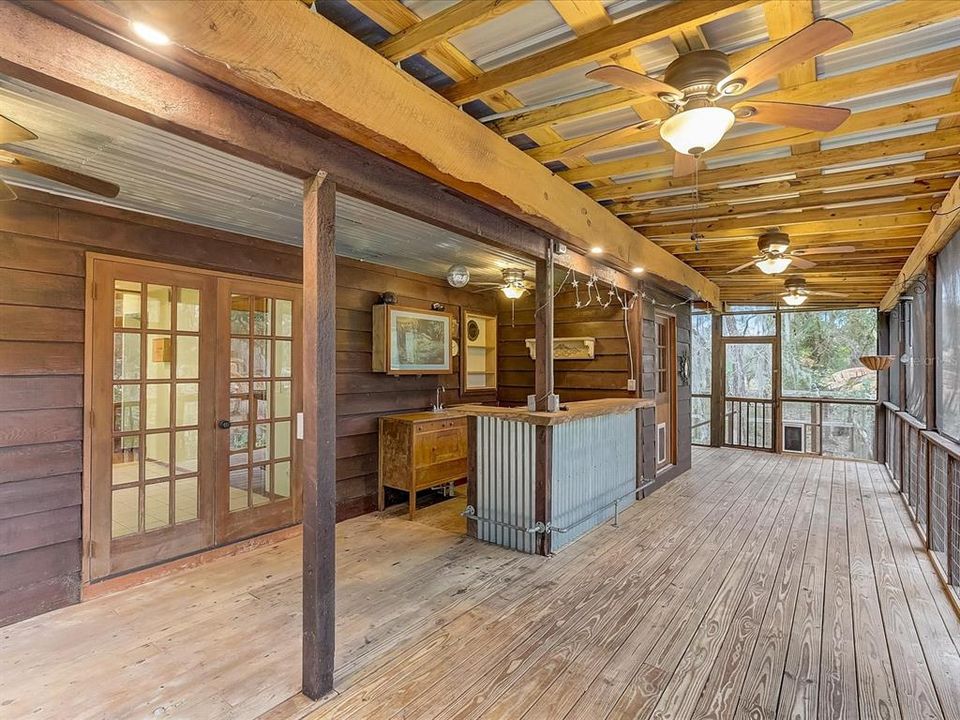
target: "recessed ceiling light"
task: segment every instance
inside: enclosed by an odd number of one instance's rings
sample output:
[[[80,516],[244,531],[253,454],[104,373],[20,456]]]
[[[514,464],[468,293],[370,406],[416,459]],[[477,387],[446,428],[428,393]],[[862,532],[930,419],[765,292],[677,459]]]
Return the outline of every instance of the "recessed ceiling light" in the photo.
[[[598,246],[596,246],[591,249],[591,253],[594,254],[602,254],[603,252],[603,248]]]
[[[632,272],[636,274],[641,274],[644,272],[644,268],[639,266],[633,268]]]
[[[144,23],[134,20],[131,24],[133,31],[143,40],[151,44],[158,45],[169,45],[171,42],[170,38],[163,32]]]

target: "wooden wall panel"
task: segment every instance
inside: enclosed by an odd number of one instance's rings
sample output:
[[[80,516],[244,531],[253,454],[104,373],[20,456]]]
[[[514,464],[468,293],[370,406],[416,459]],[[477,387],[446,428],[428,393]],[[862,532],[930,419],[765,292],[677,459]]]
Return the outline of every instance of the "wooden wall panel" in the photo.
[[[0,625],[79,600],[81,544],[80,519],[82,456],[83,351],[86,251],[92,251],[298,282],[303,268],[299,248],[24,190],[17,201],[5,203],[0,219],[0,576]],[[381,414],[426,409],[433,401],[438,381],[446,387],[445,403],[465,400],[459,392],[459,358],[454,359],[454,373],[438,378],[434,376],[393,378],[371,372],[371,308],[382,292],[393,291],[401,304],[427,309],[439,301],[459,319],[461,306],[490,315],[498,310],[492,294],[474,294],[415,274],[340,258],[337,270],[337,520],[371,511],[375,507],[377,484],[377,419]],[[495,401],[495,393],[469,396],[471,401]]]

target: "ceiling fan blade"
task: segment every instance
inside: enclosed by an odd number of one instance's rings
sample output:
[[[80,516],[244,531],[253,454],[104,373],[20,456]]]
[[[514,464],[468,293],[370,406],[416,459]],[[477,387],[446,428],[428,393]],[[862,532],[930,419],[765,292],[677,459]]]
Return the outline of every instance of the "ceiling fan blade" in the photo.
[[[18,170],[42,177],[86,191],[104,197],[112,198],[118,195],[120,188],[115,184],[34,159],[24,155],[0,150],[0,163],[6,163]]]
[[[0,144],[12,143],[36,139],[38,136],[29,130],[0,114]]]
[[[850,28],[832,19],[820,19],[781,41],[735,70],[717,84],[718,90],[727,95],[739,95],[784,70],[814,57],[850,39],[853,34]]]
[[[792,264],[796,267],[803,269],[809,269],[815,267],[817,263],[815,262],[791,255],[788,255],[792,261]]]
[[[856,248],[853,246],[824,246],[818,247],[799,249],[787,253],[794,257],[820,254],[835,254],[855,252]]]
[[[727,274],[732,274],[740,271],[752,266],[756,264],[757,259],[751,259],[750,261],[728,271],[727,270]]]
[[[696,171],[699,161],[696,157],[675,151],[674,156],[673,177],[677,178],[681,177],[685,177],[692,174]]]
[[[833,297],[844,298],[848,297],[848,295],[843,293],[839,293],[827,291],[817,290],[808,290],[807,293],[813,295],[820,295]]]
[[[661,119],[651,119],[638,124],[633,124],[610,131],[572,147],[562,154],[560,159],[575,157],[580,157],[593,150],[598,150],[610,147],[614,141],[620,138],[631,138],[635,133],[658,127]]]
[[[7,183],[0,179],[0,201],[4,201],[15,200],[17,197],[16,193],[13,190]]]
[[[651,77],[628,69],[618,65],[607,65],[589,71],[585,74],[588,79],[613,85],[662,100],[666,98],[683,98],[683,92],[673,86]]]
[[[840,126],[851,114],[850,109],[815,105],[776,102],[746,101],[737,105],[733,109],[739,119],[754,122],[779,125],[821,132],[829,132]]]

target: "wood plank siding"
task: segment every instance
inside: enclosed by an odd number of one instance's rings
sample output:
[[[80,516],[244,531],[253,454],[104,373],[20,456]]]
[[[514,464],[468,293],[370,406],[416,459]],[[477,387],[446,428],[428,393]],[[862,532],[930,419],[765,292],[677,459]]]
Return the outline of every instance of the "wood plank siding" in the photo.
[[[300,248],[22,190],[19,200],[6,203],[0,216],[0,562],[0,625],[78,601],[80,589],[85,277],[85,252],[93,251],[226,272],[295,281],[302,277]],[[446,283],[410,273],[339,258],[337,270],[337,519],[349,518],[375,509],[377,484],[377,419],[381,414],[423,409],[431,404],[438,381],[446,387],[445,403],[460,402],[459,358],[454,358],[454,373],[441,377],[389,377],[371,372],[371,308],[382,292],[393,291],[401,304],[425,309],[439,301],[458,317],[461,307],[489,315],[496,312],[496,298],[449,287]],[[471,393],[469,401],[494,401],[495,393]]]
[[[954,718],[960,705],[960,624],[911,525],[905,506],[882,465],[731,449],[694,448],[695,468],[622,513],[619,527],[602,526],[552,558],[521,555],[400,517],[363,516],[337,525],[338,635],[334,692],[325,703],[311,703],[299,693],[300,540],[294,538],[7,628],[0,663],[0,689],[5,715],[34,718],[163,716],[271,720],[345,718],[483,718],[564,719],[789,717],[828,720],[867,718]]]
[[[604,309],[594,297],[591,306],[576,308],[577,293],[567,285],[555,298],[555,337],[595,337],[595,360],[555,360],[555,389],[563,402],[613,397],[634,397],[654,398],[656,393],[654,368],[656,352],[654,318],[657,309],[667,309],[676,316],[677,354],[690,358],[691,324],[690,304],[645,282],[645,295],[640,304],[629,311],[626,326],[622,308],[616,300]],[[534,389],[534,364],[524,343],[525,339],[534,337],[534,298],[529,292],[512,307],[510,301],[500,298],[498,335],[499,401],[511,404],[523,404]],[[691,405],[689,384],[678,383],[677,408],[678,412],[676,465],[660,473],[655,482],[661,484],[691,467],[690,442]],[[655,409],[642,409],[643,476],[648,479],[656,477],[655,428]],[[627,391],[627,384],[630,374],[630,352],[632,352],[638,391]],[[583,303],[586,299],[586,290],[581,276],[579,296]],[[601,295],[606,300],[607,287],[604,283]]]

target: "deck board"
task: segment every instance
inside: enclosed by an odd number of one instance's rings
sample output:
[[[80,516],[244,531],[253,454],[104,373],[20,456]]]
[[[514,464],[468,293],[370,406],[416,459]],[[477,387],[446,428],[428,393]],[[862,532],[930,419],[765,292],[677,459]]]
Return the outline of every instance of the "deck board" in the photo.
[[[0,631],[0,714],[6,718],[140,718],[169,717],[250,719],[515,718],[523,720],[653,718],[960,718],[960,622],[939,584],[900,500],[880,465],[723,449],[695,449],[694,469],[622,513],[620,527],[600,527],[551,559],[520,555],[448,533],[441,518],[432,526],[393,517],[364,516],[338,525],[338,658],[335,695],[316,704],[299,695],[300,541],[298,537],[10,626]]]

